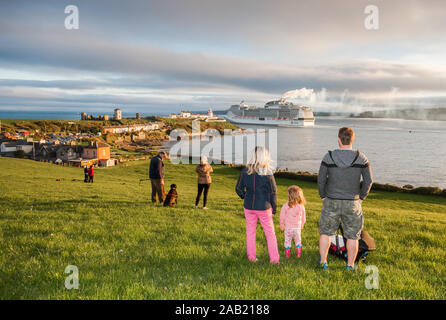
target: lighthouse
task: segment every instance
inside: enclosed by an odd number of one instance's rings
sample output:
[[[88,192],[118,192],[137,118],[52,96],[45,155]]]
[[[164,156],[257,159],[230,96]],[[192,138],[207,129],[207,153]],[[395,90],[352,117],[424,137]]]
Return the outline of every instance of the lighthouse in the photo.
[[[211,118],[214,116],[213,113],[212,109],[210,108],[208,111],[208,117]]]

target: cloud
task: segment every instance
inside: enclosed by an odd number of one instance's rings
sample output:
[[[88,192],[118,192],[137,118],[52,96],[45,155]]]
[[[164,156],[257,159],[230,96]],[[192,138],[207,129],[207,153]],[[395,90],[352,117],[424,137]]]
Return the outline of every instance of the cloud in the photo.
[[[248,98],[256,102],[279,97],[286,91],[298,88],[310,88],[315,91],[306,102],[318,105],[364,103],[386,98],[393,88],[398,88],[397,97],[403,97],[418,94],[429,96],[446,93],[446,66],[443,59],[446,49],[440,40],[444,40],[446,23],[442,16],[446,6],[444,1],[431,1],[427,7],[419,0],[375,1],[380,10],[380,30],[372,32],[363,29],[364,9],[368,2],[363,0],[341,1],[210,1],[198,0],[166,1],[134,1],[124,9],[121,1],[73,1],[80,9],[80,30],[68,31],[63,28],[65,3],[46,1],[20,1],[3,4],[0,14],[0,68],[11,74],[27,71],[32,77],[14,78],[0,75],[0,107],[31,103],[33,97],[49,102],[69,104],[79,99],[80,103],[97,105],[102,97],[104,103],[122,103],[136,106],[190,103],[204,106],[210,103],[220,105]]]

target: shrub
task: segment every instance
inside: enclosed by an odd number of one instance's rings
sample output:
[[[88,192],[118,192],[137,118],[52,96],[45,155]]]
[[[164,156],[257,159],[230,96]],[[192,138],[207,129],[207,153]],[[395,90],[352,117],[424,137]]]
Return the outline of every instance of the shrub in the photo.
[[[25,156],[25,152],[22,150],[17,150],[16,152],[15,150],[14,156],[17,158],[24,158]]]
[[[438,195],[442,194],[442,189],[441,189],[438,187],[419,187],[412,190],[411,189],[411,193],[426,195]]]

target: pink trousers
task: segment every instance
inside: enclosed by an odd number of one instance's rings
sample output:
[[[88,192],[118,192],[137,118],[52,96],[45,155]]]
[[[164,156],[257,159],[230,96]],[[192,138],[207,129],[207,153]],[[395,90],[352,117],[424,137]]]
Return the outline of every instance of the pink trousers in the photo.
[[[256,261],[256,234],[257,220],[260,220],[263,229],[266,237],[269,256],[270,258],[270,263],[279,263],[279,255],[277,241],[273,222],[273,218],[272,209],[265,210],[261,211],[257,210],[252,210],[244,209],[245,216],[246,220],[246,233],[247,253],[248,259],[252,261]]]

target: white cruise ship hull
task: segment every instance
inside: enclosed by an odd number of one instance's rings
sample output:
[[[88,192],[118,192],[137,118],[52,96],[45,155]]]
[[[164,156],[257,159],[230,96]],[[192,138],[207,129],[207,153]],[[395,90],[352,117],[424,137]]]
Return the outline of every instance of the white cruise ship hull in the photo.
[[[314,127],[314,119],[282,119],[266,118],[263,120],[254,117],[250,117],[236,116],[229,111],[224,117],[226,120],[235,124],[240,124],[263,125],[269,126],[292,127]]]

